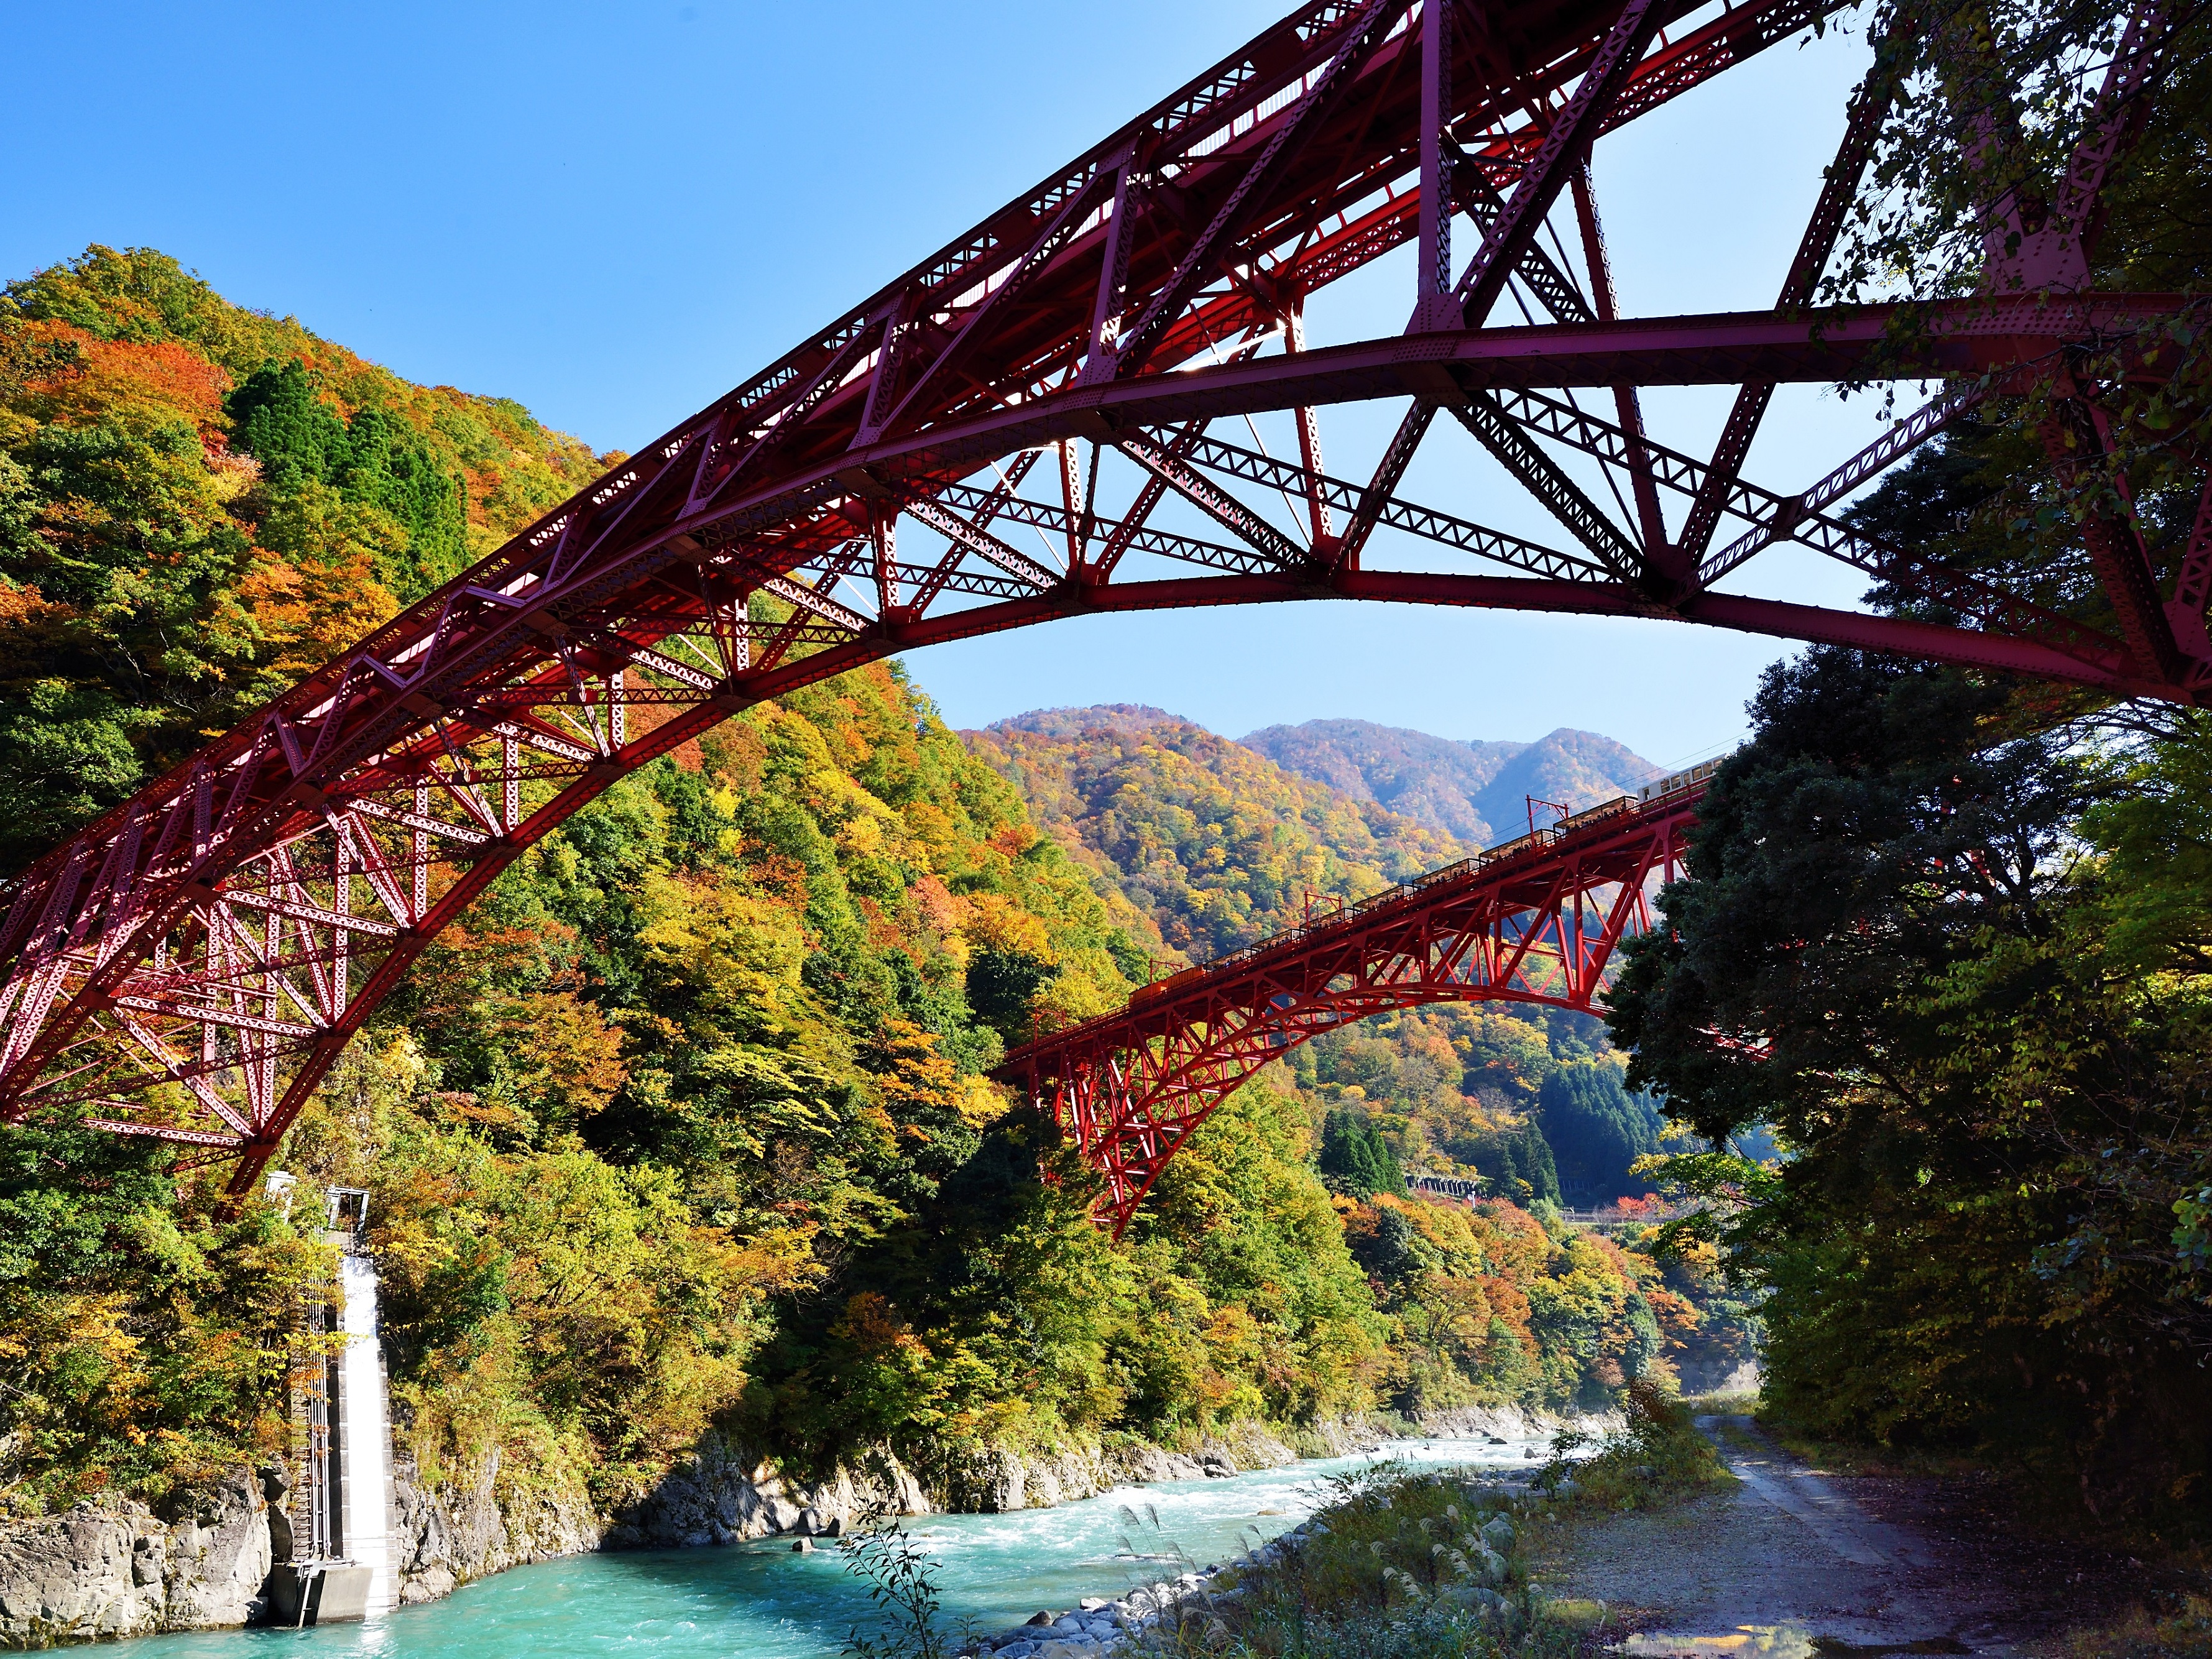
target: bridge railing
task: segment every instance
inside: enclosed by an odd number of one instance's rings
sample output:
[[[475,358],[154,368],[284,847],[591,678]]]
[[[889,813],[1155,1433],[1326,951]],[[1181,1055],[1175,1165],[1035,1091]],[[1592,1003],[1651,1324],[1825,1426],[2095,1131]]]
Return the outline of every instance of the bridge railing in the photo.
[[[1194,964],[1139,988],[1130,997],[1130,1006],[1171,994],[1207,975],[1258,960],[1273,951],[1342,929],[1382,908],[1411,900],[1439,885],[1469,878],[1534,851],[1549,850],[1578,833],[1623,814],[1668,805],[1703,789],[1721,763],[1717,759],[1658,779],[1635,794],[1617,796],[1475,854],[1418,875],[1332,910],[1324,917],[1292,925],[1200,965]]]

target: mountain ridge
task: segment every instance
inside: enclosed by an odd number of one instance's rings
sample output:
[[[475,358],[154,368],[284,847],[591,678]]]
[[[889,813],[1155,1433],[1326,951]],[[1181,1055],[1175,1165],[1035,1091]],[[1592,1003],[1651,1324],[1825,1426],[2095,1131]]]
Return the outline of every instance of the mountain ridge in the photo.
[[[1460,840],[1297,773],[1200,725],[1148,705],[1118,704],[1028,712],[960,735],[971,750],[1019,790],[1037,825],[1106,890],[1121,893],[1156,928],[1164,946],[1203,961],[1243,946],[1297,920],[1307,893],[1353,900],[1462,855],[1468,848]]]
[[[1261,728],[1237,740],[1289,770],[1460,839],[1488,845],[1521,832],[1532,799],[1574,811],[1640,787],[1662,775],[1661,768],[1604,734],[1562,726],[1530,743],[1479,739],[1460,740],[1356,719],[1333,719]]]
[[[1605,734],[1562,726],[1533,741],[1453,738],[1361,720],[1334,717],[1261,728],[1231,741],[1300,778],[1324,786],[1353,802],[1379,808],[1456,841],[1487,846],[1522,832],[1532,799],[1577,810],[1633,790],[1662,774],[1662,769]],[[1115,703],[1031,710],[990,723],[985,732],[1065,743],[1090,732],[1135,737],[1178,725],[1212,734],[1203,724],[1149,704]]]

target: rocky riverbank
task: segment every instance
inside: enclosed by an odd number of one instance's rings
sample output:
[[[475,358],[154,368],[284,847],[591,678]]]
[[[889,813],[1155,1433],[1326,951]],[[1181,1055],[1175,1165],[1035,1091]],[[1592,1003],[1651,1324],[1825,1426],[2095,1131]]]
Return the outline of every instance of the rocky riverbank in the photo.
[[[131,1500],[105,1506],[85,1501],[58,1515],[0,1524],[0,1645],[17,1650],[162,1632],[237,1626],[254,1620],[263,1612],[262,1592],[273,1560],[272,1516],[281,1528],[283,1513],[269,1504],[283,1489],[240,1468],[204,1491],[177,1494],[154,1506]]]
[[[773,1536],[831,1537],[884,1513],[993,1512],[1050,1508],[1122,1487],[1233,1474],[1370,1448],[1404,1426],[1356,1419],[1283,1435],[1252,1425],[1179,1451],[1142,1442],[1021,1450],[997,1447],[914,1470],[884,1449],[810,1481],[714,1431],[643,1497],[610,1516],[596,1513],[580,1479],[520,1478],[493,1449],[468,1468],[428,1480],[403,1449],[394,1457],[393,1564],[402,1604],[426,1603],[507,1568],[600,1549],[709,1547]],[[206,1491],[178,1496],[160,1505],[85,1503],[62,1515],[0,1524],[0,1647],[20,1649],[162,1632],[244,1626],[262,1615],[261,1591],[273,1561],[290,1557],[291,1534],[278,1474],[239,1469]],[[1544,1432],[1551,1425],[1519,1411],[1452,1413],[1424,1425],[1428,1432],[1518,1438]]]
[[[964,1659],[1101,1659],[1125,1650],[1179,1647],[1173,1637],[1191,1620],[1208,1627],[1245,1597],[1249,1576],[1280,1565],[1330,1533],[1326,1514],[1316,1516],[1247,1554],[1228,1562],[1190,1568],[1167,1580],[1139,1588],[1121,1599],[1088,1599],[1065,1613],[1041,1611],[1023,1626],[971,1640],[961,1649]],[[1513,1547],[1516,1534],[1511,1521],[1500,1514],[1485,1528],[1482,1540],[1490,1547],[1490,1584],[1470,1587],[1468,1596],[1503,1607],[1504,1599],[1493,1586],[1504,1581],[1504,1554]],[[1484,1479],[1480,1490],[1501,1510],[1513,1510],[1549,1501],[1529,1485],[1534,1476],[1506,1474]]]
[[[1091,1443],[1018,1451],[1004,1447],[935,1460],[927,1472],[909,1468],[887,1449],[879,1449],[811,1482],[787,1473],[775,1462],[712,1432],[647,1496],[617,1516],[603,1538],[608,1548],[662,1548],[724,1545],[781,1534],[831,1537],[875,1516],[961,1512],[995,1513],[1055,1507],[1124,1486],[1233,1475],[1245,1470],[1285,1466],[1304,1456],[1342,1455],[1384,1438],[1382,1425],[1355,1421],[1328,1425],[1300,1433],[1300,1447],[1256,1426],[1215,1437],[1186,1453],[1138,1441],[1109,1446]]]

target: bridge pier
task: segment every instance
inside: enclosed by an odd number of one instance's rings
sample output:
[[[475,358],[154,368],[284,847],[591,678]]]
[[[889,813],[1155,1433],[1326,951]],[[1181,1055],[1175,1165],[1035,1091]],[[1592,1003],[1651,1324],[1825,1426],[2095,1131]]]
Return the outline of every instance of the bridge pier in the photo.
[[[313,1297],[304,1310],[303,1330],[311,1340],[335,1333],[345,1341],[308,1369],[296,1413],[305,1429],[304,1456],[289,1531],[290,1548],[273,1569],[268,1591],[272,1623],[298,1626],[380,1616],[398,1606],[395,1512],[388,1392],[379,1336],[379,1281],[374,1260],[363,1247],[367,1194],[357,1189],[335,1189],[330,1195],[328,1241],[341,1249],[340,1267],[331,1304]],[[270,1184],[288,1200],[293,1182],[280,1173]]]
[[[340,1363],[337,1408],[345,1555],[351,1562],[369,1571],[362,1614],[372,1618],[392,1611],[398,1601],[397,1571],[392,1558],[394,1499],[388,1395],[378,1332],[378,1278],[372,1256],[350,1251],[341,1264],[342,1330],[349,1339]]]

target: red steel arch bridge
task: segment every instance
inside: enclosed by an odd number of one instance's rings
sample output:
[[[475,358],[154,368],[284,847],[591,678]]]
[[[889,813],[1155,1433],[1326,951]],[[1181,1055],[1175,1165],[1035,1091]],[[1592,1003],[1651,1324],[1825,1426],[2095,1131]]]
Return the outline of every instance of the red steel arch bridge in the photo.
[[[1618,943],[1650,927],[1652,889],[1675,878],[1695,811],[1717,763],[1708,763],[1528,834],[1139,990],[1123,1010],[1044,1035],[1010,1054],[997,1075],[1024,1088],[1104,1178],[1098,1213],[1120,1234],[1169,1160],[1223,1098],[1261,1067],[1308,1039],[1384,1011],[1449,1001],[1508,1001],[1590,1011]]]
[[[325,1070],[425,946],[521,852],[621,776],[757,701],[909,647],[1094,612],[1349,599],[1663,619],[1891,651],[2193,704],[2212,686],[2203,607],[2212,582],[2212,515],[2166,584],[2132,517],[2092,514],[2082,532],[2118,622],[2102,631],[1847,525],[1832,510],[1848,494],[1984,398],[2116,341],[2149,337],[2179,298],[2091,291],[2085,262],[2106,169],[2136,122],[2169,40],[2168,14],[2148,0],[2113,58],[2093,134],[2030,222],[2008,201],[1987,210],[1992,279],[1981,295],[1923,304],[1905,345],[1887,307],[1812,305],[1886,110],[1863,90],[1768,310],[1627,318],[1613,290],[1588,162],[1592,144],[1820,22],[1836,0],[1314,0],[977,224],[0,888],[0,1121],[54,1112],[177,1144],[180,1160],[233,1163],[232,1190],[247,1191]],[[1771,489],[1743,476],[1745,455],[1778,385],[1881,378],[1942,380],[1942,393],[1823,479]],[[1716,584],[1784,540],[1811,547],[1958,619],[1948,627],[1719,589]],[[1425,441],[1489,456],[1558,523],[1545,544],[1407,498],[1407,467]],[[1308,297],[1411,244],[1406,325],[1370,339],[1311,338]],[[1669,446],[1644,419],[1641,389],[1691,384],[1736,388],[1717,446]],[[1375,400],[1403,412],[1376,465],[1347,478],[1323,457],[1329,407]],[[2069,380],[2051,429],[2054,466],[2090,467],[2106,440],[2100,385]]]

